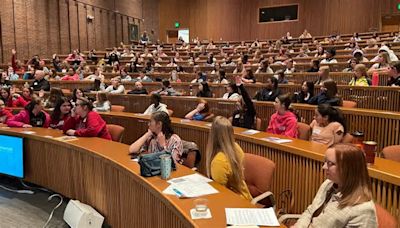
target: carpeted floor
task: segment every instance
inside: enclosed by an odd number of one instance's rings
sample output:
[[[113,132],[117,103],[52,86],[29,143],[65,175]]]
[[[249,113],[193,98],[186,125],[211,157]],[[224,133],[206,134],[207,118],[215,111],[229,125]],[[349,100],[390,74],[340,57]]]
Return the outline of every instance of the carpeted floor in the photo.
[[[34,189],[35,194],[20,194],[7,191],[0,188],[0,228],[39,228],[43,227],[49,216],[52,210],[59,202],[59,197],[54,197],[49,203],[48,198],[50,193]],[[48,228],[69,227],[63,220],[63,215],[68,199],[64,199],[63,205],[56,209],[50,222],[46,227]],[[0,185],[14,189],[25,189],[18,180],[8,177],[0,176]]]

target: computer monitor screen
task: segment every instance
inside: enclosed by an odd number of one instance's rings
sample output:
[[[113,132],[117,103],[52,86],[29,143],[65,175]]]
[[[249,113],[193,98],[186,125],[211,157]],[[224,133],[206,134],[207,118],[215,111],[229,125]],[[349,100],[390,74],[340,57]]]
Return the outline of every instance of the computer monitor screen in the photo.
[[[0,173],[20,178],[24,178],[24,172],[23,151],[23,138],[16,137],[10,136],[0,135]]]

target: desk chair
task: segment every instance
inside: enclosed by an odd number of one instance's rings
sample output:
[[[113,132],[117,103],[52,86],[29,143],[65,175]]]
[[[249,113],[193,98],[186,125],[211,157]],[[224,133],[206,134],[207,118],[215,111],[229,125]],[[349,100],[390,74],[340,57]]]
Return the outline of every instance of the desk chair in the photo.
[[[171,117],[173,114],[173,110],[171,109],[167,109],[168,111],[168,115]]]
[[[124,112],[125,108],[124,106],[118,105],[111,105],[111,111],[118,112]]]
[[[297,122],[298,136],[299,139],[306,140],[308,141],[310,138],[311,133],[311,129],[310,125],[306,124],[307,123]]]
[[[251,194],[254,199],[250,202],[253,204],[260,204],[265,207],[274,206],[275,203],[273,198],[273,194],[269,191],[271,186],[273,176],[275,168],[275,163],[269,159],[253,154],[245,153],[243,163],[244,167],[244,171],[245,181]]]
[[[394,145],[390,146],[384,147],[382,151],[384,158],[395,161],[400,162],[400,145]]]
[[[106,127],[110,134],[113,141],[118,142],[122,142],[123,132],[124,134],[125,129],[124,127],[117,125],[111,124],[107,124]]]
[[[262,123],[262,122],[261,118],[257,117],[255,117],[255,124],[256,130],[262,131],[261,127]]]
[[[347,108],[355,108],[357,107],[357,103],[353,101],[343,100],[343,102],[342,107]]]
[[[344,143],[352,143],[354,137],[349,133],[346,133],[344,137],[343,137],[341,142]]]

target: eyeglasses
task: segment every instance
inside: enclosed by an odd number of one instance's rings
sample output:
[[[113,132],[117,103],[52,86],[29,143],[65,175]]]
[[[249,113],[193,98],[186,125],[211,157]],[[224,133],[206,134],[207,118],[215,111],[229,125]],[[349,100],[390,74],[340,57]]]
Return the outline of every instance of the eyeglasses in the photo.
[[[326,164],[328,168],[333,167],[331,166],[336,166],[336,162],[335,164],[334,162],[327,160],[325,157],[324,164]]]

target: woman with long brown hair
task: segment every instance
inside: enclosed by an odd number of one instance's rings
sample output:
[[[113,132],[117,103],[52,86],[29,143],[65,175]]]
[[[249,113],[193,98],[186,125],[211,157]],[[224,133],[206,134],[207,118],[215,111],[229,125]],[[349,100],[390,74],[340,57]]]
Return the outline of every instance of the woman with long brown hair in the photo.
[[[243,163],[244,153],[240,146],[235,141],[233,135],[233,128],[229,120],[225,117],[217,116],[214,120],[210,132],[207,147],[206,161],[207,169],[207,175],[217,182],[239,194],[244,198],[249,200],[253,199],[244,180]]]
[[[326,172],[327,180],[324,181],[317,193],[311,205],[305,211],[294,226],[295,227],[377,227],[377,221],[374,203],[372,199],[372,193],[370,179],[366,165],[365,156],[362,150],[351,144],[336,144],[326,151],[323,168]]]

